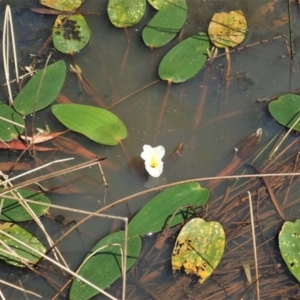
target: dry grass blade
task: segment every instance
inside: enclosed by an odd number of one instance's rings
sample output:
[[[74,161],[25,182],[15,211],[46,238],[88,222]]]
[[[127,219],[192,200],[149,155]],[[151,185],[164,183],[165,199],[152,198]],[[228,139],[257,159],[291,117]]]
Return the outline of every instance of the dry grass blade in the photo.
[[[1,299],[5,300],[6,299],[3,294],[1,290],[0,291],[0,295]]]
[[[271,154],[270,153],[269,159],[271,159],[275,154],[278,150],[279,148],[286,139],[293,129],[298,123],[300,119],[300,116],[299,116],[287,132],[278,144]]]
[[[37,297],[42,298],[42,296],[38,294],[33,292],[20,287],[16,285],[10,283],[6,281],[0,279],[0,283],[1,283],[8,286],[13,287],[15,289],[22,291],[22,292],[30,294]]]
[[[10,84],[9,60],[10,46],[9,42],[10,40],[10,35],[11,33],[11,37],[13,52],[14,58],[15,70],[17,82],[18,85],[19,81],[19,78],[17,60],[15,42],[14,34],[13,25],[10,7],[8,4],[6,7],[4,20],[3,35],[2,41],[3,57],[3,61],[6,80],[7,87],[9,96],[9,102],[11,107],[13,103],[13,99]]]
[[[20,127],[25,129],[25,126],[23,125],[10,120],[2,117],[0,115],[0,119],[6,121],[8,123],[19,126]]]
[[[255,263],[256,281],[256,285],[257,299],[260,300],[259,280],[258,264],[257,255],[256,241],[255,226],[254,222],[253,211],[251,194],[248,190],[248,192],[249,206],[251,222],[252,234],[253,243],[254,259]]]

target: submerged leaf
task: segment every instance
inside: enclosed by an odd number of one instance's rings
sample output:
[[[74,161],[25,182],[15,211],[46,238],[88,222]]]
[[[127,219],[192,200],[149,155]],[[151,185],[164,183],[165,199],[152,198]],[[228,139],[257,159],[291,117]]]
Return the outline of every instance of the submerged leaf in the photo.
[[[183,82],[193,77],[200,71],[204,64],[207,58],[207,49],[209,45],[208,36],[204,33],[199,33],[195,35],[186,39],[174,47],[165,55],[160,64],[158,72],[161,79],[166,80],[177,83]]]
[[[149,233],[161,231],[176,211],[176,209],[179,209],[169,225],[171,227],[176,225],[184,221],[183,211],[186,211],[186,206],[191,205],[202,206],[206,204],[209,196],[209,190],[205,188],[201,188],[200,184],[195,182],[178,185],[167,189],[154,197],[136,214],[130,222],[128,228],[128,233],[130,236],[139,235],[144,235]]]
[[[273,117],[277,122],[286,127],[291,128],[299,117],[300,117],[300,97],[299,95],[289,94],[285,94],[280,96],[277,100],[273,101],[270,102],[268,106],[270,112]],[[298,121],[296,125],[292,128],[295,129],[293,130],[300,131],[300,122]]]
[[[0,217],[1,220],[16,222],[20,222],[29,220],[33,219],[29,213],[16,201],[6,198],[5,195],[1,196],[0,195],[0,200],[4,199],[3,205]],[[28,203],[28,204],[36,216],[39,217],[43,216],[49,208],[49,206],[43,206],[38,204],[38,203],[47,204],[51,204],[50,200],[42,194],[32,190],[23,189],[19,189],[12,192],[8,192],[6,195],[12,197],[19,197],[19,194],[22,198],[32,200],[38,202],[35,204]]]
[[[0,119],[0,139],[4,141],[10,141],[17,138],[24,130],[24,127],[19,126],[15,124],[10,123],[4,120]],[[9,106],[1,102],[0,103],[0,117],[4,118],[15,123],[25,126],[25,122],[22,116]]]
[[[127,137],[127,131],[125,126],[121,120],[116,116],[110,112],[104,109],[96,107],[86,105],[72,104],[58,104],[52,106],[52,111],[56,118],[68,128],[71,130],[78,132],[86,136],[95,142],[107,145],[117,145],[119,141]]]
[[[222,225],[217,222],[206,222],[204,219],[196,218],[191,220],[183,227],[178,236],[173,250],[172,259],[172,271],[179,270],[183,267],[187,274],[191,273],[199,276],[199,283],[203,283],[213,272],[218,265],[223,255],[225,244],[225,234]]]
[[[121,277],[121,271],[122,267],[121,258],[121,254],[119,244],[124,250],[124,234],[123,230],[118,232],[114,233],[107,236],[98,242],[88,253],[92,253],[98,249],[97,253],[87,260],[77,272],[78,274],[97,286],[102,289],[106,288],[119,278]],[[78,279],[74,279],[70,292],[70,299],[75,300],[79,299],[82,300],[89,299],[99,293],[97,291],[83,282],[79,281]],[[133,237],[129,237],[127,241],[127,271],[133,265],[139,256],[141,248],[141,238],[137,236]],[[100,251],[99,249],[103,247]]]
[[[146,10],[146,0],[109,0],[107,10],[109,18],[111,22],[114,26],[122,28],[132,26],[138,23],[144,15]]]
[[[166,44],[174,38],[183,26],[187,16],[187,8],[185,0],[178,0],[170,2],[166,5],[160,10],[155,15],[143,30],[142,35],[144,42],[147,46],[154,48],[160,47]]]
[[[12,223],[4,223],[0,225],[0,229],[6,233],[10,235],[43,254],[47,253],[44,245],[34,236],[29,232],[17,225]],[[28,248],[6,236],[0,233],[0,239],[13,251],[28,263],[32,265],[39,261],[41,257],[36,253]],[[2,259],[7,263],[16,266],[21,267],[25,267],[21,260],[17,258],[14,255],[5,253],[3,250],[7,251],[7,248],[0,244],[0,259]]]
[[[212,42],[215,46],[220,48],[229,47],[233,47],[238,45],[244,41],[246,35],[247,29],[247,25],[245,17],[242,11],[238,10],[239,11],[232,11],[228,13],[224,12],[220,13],[215,13],[209,25],[208,34]]]
[[[23,115],[27,115],[40,110],[48,106],[55,100],[59,93],[62,87],[65,80],[66,72],[66,64],[61,60],[50,65],[36,73],[29,81],[20,92],[15,99],[13,105],[16,110]]]
[[[80,7],[83,1],[81,0],[39,0],[41,4],[51,8],[57,9],[58,10],[71,12],[76,10],[76,9]]]
[[[79,14],[74,15],[58,15],[52,30],[52,35],[53,43],[56,49],[63,53],[72,54],[79,51],[86,46],[90,39],[90,30],[83,16]]]

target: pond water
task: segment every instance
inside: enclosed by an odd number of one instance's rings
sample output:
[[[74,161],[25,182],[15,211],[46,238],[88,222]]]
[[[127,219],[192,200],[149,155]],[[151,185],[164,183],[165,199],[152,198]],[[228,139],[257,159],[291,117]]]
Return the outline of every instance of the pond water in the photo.
[[[140,32],[156,12],[149,5],[145,16],[139,24],[128,29],[129,41],[123,29],[116,28],[110,23],[106,11],[108,1],[86,0],[80,9],[82,13],[100,13],[100,15],[87,14],[85,17],[91,30],[91,40],[88,46],[74,56],[75,63],[81,67],[85,78],[94,88],[98,96],[109,106],[115,104],[111,110],[125,123],[129,135],[123,142],[123,146],[105,146],[97,144],[78,134],[69,132],[64,135],[101,157],[106,157],[111,167],[102,166],[109,189],[108,193],[104,188],[102,178],[97,167],[65,175],[63,179],[84,192],[65,195],[49,194],[52,203],[73,208],[94,211],[121,198],[144,190],[148,177],[144,170],[140,155],[144,144],[164,146],[168,155],[182,142],[185,147],[181,154],[165,162],[162,183],[169,183],[190,179],[214,176],[232,160],[234,149],[242,139],[259,128],[263,130],[262,145],[268,143],[282,128],[269,114],[266,102],[257,100],[271,98],[299,89],[299,36],[299,22],[296,3],[290,2],[295,46],[294,71],[291,65],[287,46],[289,37],[288,10],[286,1],[277,0],[251,1],[206,1],[188,0],[188,18],[180,35],[167,45],[158,49],[150,50],[143,43]],[[167,82],[158,81],[157,69],[163,56],[179,41],[199,32],[206,32],[211,18],[215,12],[237,10],[243,10],[249,27],[246,38],[241,46],[249,46],[231,54],[230,87],[227,94],[225,76],[227,65],[225,56],[221,56],[206,64],[199,74],[184,83],[171,85],[162,119],[158,127],[160,113],[167,90]],[[50,35],[55,16],[38,14],[31,11],[30,7],[42,7],[35,1],[1,1],[0,8],[3,12],[6,4],[10,4],[12,10],[18,51],[19,66],[23,68],[31,63],[33,57]],[[75,270],[93,245],[112,230],[122,229],[124,225],[106,219],[93,218],[65,239],[59,247],[71,268]],[[19,270],[1,263],[0,278],[32,290],[47,299],[52,298],[67,279],[54,267],[38,269],[48,278],[44,279],[29,271]],[[68,72],[62,93],[75,103],[97,105],[82,89],[73,73]],[[83,219],[81,214],[50,209],[51,216],[41,219],[55,240],[68,229],[52,219],[57,215],[63,214],[66,222]],[[128,201],[128,207],[124,204],[112,208],[108,213],[125,217],[138,211],[154,194],[147,195]],[[45,128],[46,123],[53,131],[64,130],[48,108],[35,115],[35,127]],[[131,294],[130,299],[162,299],[164,293],[150,294],[157,289],[158,283],[149,284],[140,282],[137,292]],[[67,65],[73,63],[73,59],[56,51],[51,43],[39,57],[38,67],[43,67],[49,51],[53,52],[51,61],[63,59]],[[71,156],[65,153],[53,152],[45,154],[37,153],[34,160],[26,155],[21,159],[38,163],[38,159],[44,163]],[[172,250],[171,245],[162,256],[164,272],[162,278],[167,286],[173,282],[168,256]],[[8,299],[36,299],[6,287],[3,292]],[[135,268],[129,275],[129,287],[134,285],[140,275],[144,270],[145,266]],[[237,299],[235,295],[241,295],[246,286],[240,286],[240,293],[232,295],[225,285],[219,289],[227,291],[217,299]],[[143,240],[143,253],[150,249],[156,239],[146,236]],[[221,187],[211,193],[212,202],[225,192],[227,183],[223,183]],[[57,170],[87,160],[76,155],[74,162],[52,167]],[[1,161],[14,160],[19,155],[4,151]],[[284,276],[291,286],[297,282],[282,266]],[[34,224],[28,223],[25,228],[41,236]],[[61,185],[61,177],[46,182],[50,185]],[[280,228],[277,224],[267,237],[274,237]],[[244,299],[251,299],[255,289],[252,285],[249,293],[244,295]],[[212,279],[216,284],[223,270],[218,268],[219,273]],[[2,99],[6,99],[6,91],[3,87],[0,91]],[[296,134],[292,133],[285,146],[296,138]],[[211,299],[198,297],[190,290],[193,299]],[[290,213],[291,219],[296,218],[296,210]],[[276,242],[271,245],[278,256]],[[226,251],[236,243],[231,240]],[[57,299],[68,299],[65,293]],[[237,282],[243,275],[240,268]],[[295,190],[293,201],[299,197]],[[0,82],[6,81],[0,73]],[[120,103],[118,101],[135,92]],[[253,270],[253,257],[249,261]],[[180,291],[178,299],[184,299]],[[232,225],[223,224],[227,229]],[[102,295],[94,299],[104,299]]]

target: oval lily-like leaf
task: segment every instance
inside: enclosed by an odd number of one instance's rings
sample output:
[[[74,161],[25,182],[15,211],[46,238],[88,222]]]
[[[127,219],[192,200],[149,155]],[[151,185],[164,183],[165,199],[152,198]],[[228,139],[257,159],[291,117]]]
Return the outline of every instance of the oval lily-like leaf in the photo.
[[[121,260],[121,254],[119,244],[124,250],[124,234],[123,230],[118,232],[114,233],[107,236],[98,242],[88,253],[98,252],[90,258],[81,266],[77,272],[77,274],[83,277],[103,290],[108,287],[121,276],[122,265]],[[89,299],[99,293],[97,291],[83,282],[79,281],[78,279],[74,279],[70,292],[70,298],[75,300],[79,299],[82,300]],[[127,271],[133,265],[139,256],[141,248],[141,238],[137,236],[133,237],[128,237],[127,244]]]
[[[1,200],[4,199],[3,206],[1,212],[0,219],[2,220],[16,222],[20,222],[30,220],[32,220],[32,218],[28,212],[16,201],[6,198],[4,195],[0,197]],[[44,195],[32,190],[20,189],[8,193],[5,195],[12,197],[19,197],[19,195],[25,199],[33,200],[38,203],[36,204],[27,203],[31,208],[37,217],[41,217],[46,213],[49,208],[48,206],[42,206],[38,204],[39,203],[47,204],[51,204],[50,200]]]
[[[157,10],[163,9],[162,8],[170,3],[175,3],[179,0],[148,0],[148,3]]]
[[[34,236],[32,234],[21,227],[15,224],[6,222],[8,223],[1,224],[0,227],[1,230],[17,239],[43,254],[47,253],[44,245]],[[41,257],[36,253],[28,248],[19,243],[0,233],[0,239],[18,255],[28,263],[32,265],[39,261]],[[16,266],[21,267],[25,267],[25,266],[20,259],[16,257],[12,254],[8,254],[2,250],[7,250],[7,248],[0,244],[0,258],[4,260],[7,263]]]
[[[166,80],[177,83],[183,82],[193,77],[200,71],[204,64],[207,58],[207,49],[209,45],[207,33],[199,33],[195,35],[186,39],[174,47],[165,55],[160,64],[158,72],[161,79]]]
[[[176,211],[176,209],[179,209],[169,225],[171,227],[176,225],[184,221],[183,211],[186,211],[186,206],[191,205],[202,206],[206,204],[209,196],[209,190],[205,188],[201,188],[200,184],[195,182],[178,185],[167,189],[154,197],[136,214],[130,222],[128,228],[128,233],[130,236],[141,235],[161,231]]]
[[[72,104],[58,104],[52,106],[52,111],[56,118],[68,128],[71,130],[78,132],[86,136],[95,142],[107,145],[117,145],[119,141],[127,137],[127,131],[125,126],[121,120],[116,116],[112,113],[104,109],[96,107],[86,105]]]
[[[297,120],[300,116],[300,97],[299,95],[289,94],[283,94],[285,95],[281,95],[277,100],[269,102],[268,108],[273,118],[280,124],[289,128],[292,127]],[[300,131],[300,122],[296,122],[298,123],[293,127],[294,130],[299,131]]]
[[[90,30],[87,23],[85,19],[82,15],[78,14],[74,15],[58,15],[52,30],[52,35],[53,43],[56,49],[61,52],[68,54],[72,54],[79,51],[86,46],[90,39]]]
[[[206,222],[204,219],[196,218],[191,220],[182,228],[176,240],[172,255],[172,271],[179,270],[183,267],[187,274],[194,274],[199,276],[199,283],[203,283],[213,272],[218,265],[223,255],[225,246],[225,234],[222,225],[217,222]]]
[[[0,139],[4,141],[10,141],[17,138],[24,130],[25,122],[22,116],[9,106],[1,102],[0,103],[0,117],[7,119],[9,121],[1,120],[0,118]],[[15,122],[14,123],[14,124],[9,122],[8,123],[8,121]],[[18,124],[22,125],[20,126],[16,125]]]
[[[217,47],[222,48],[229,47],[233,47],[238,45],[244,41],[246,35],[247,29],[247,25],[245,17],[242,11],[238,10],[239,11],[232,11],[228,13],[224,12],[220,13],[215,13],[209,25],[208,34],[213,44]]]
[[[284,223],[282,229],[279,234],[279,246],[282,257],[291,273],[292,273],[300,283],[300,218],[293,223],[288,221]]]
[[[62,87],[65,80],[66,72],[66,67],[65,63],[61,60],[54,63],[41,70],[34,75],[24,87],[17,96],[14,101],[13,105],[16,111],[17,111],[22,115],[27,115],[40,110],[48,106],[55,100],[59,93]]]
[[[107,9],[108,15],[110,20],[113,25],[120,28],[133,26],[139,22],[144,15],[146,10],[146,0],[109,0]]]
[[[169,3],[156,13],[156,14],[143,30],[142,35],[145,44],[151,48],[155,48],[160,47],[166,44],[174,38],[183,26],[186,19],[187,13],[187,8],[185,0],[178,0]]]
[[[45,6],[58,10],[71,12],[76,10],[76,9],[80,7],[83,1],[81,0],[39,0],[40,3]]]

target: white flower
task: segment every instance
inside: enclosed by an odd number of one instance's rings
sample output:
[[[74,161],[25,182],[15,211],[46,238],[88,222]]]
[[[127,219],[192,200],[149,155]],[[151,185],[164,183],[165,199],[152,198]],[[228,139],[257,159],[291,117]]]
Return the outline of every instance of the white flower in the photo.
[[[141,156],[145,161],[145,167],[148,173],[153,177],[158,177],[162,174],[163,168],[163,161],[161,160],[165,154],[165,148],[162,146],[158,146],[153,148],[149,145],[144,145],[143,148],[143,153],[142,151]]]

